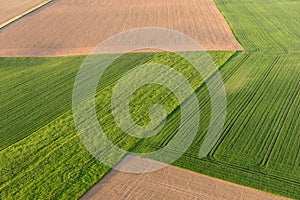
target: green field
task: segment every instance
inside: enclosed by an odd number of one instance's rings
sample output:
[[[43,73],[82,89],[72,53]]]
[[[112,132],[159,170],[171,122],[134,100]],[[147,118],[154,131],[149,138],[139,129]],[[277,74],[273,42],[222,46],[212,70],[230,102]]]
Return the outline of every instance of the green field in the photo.
[[[198,152],[209,124],[209,118],[202,117],[197,136],[189,149],[174,165],[251,187],[296,199],[300,197],[300,129],[299,116],[300,104],[299,83],[300,79],[299,42],[299,1],[270,1],[256,0],[250,1],[216,0],[217,5],[228,22],[238,40],[246,50],[242,52],[209,52],[220,68],[225,85],[228,104],[226,121],[222,136],[208,157],[199,160]],[[0,139],[0,199],[12,199],[41,198],[46,199],[75,198],[80,196],[111,169],[96,161],[85,149],[75,131],[71,108],[72,89],[76,73],[85,57],[81,57],[45,58],[0,58],[1,89],[0,106]],[[165,146],[172,138],[171,134],[177,129],[180,115],[179,103],[169,91],[158,86],[144,87],[137,91],[132,98],[132,113],[134,120],[145,125],[149,120],[145,111],[154,103],[160,103],[164,105],[169,115],[166,125],[161,133],[155,137],[142,140],[125,135],[116,125],[109,108],[111,92],[114,82],[135,65],[145,63],[158,62],[170,65],[188,78],[199,99],[201,116],[210,116],[210,102],[207,89],[201,77],[182,59],[170,53],[136,53],[123,56],[108,69],[96,98],[98,115],[101,124],[110,139],[123,149],[138,152],[146,152]]]
[[[72,197],[77,197],[81,195],[104,175],[110,170],[93,158],[84,148],[75,131],[71,108],[71,99],[65,103],[64,107],[69,110],[61,113],[59,117],[46,124],[42,128],[32,127],[38,130],[22,140],[0,151],[0,156],[2,165],[0,166],[1,176],[0,188],[2,197],[18,197],[47,196],[47,198]],[[115,81],[131,68],[139,64],[149,62],[155,62],[163,60],[165,64],[173,65],[171,66],[187,76],[192,84],[193,88],[199,88],[203,81],[197,73],[191,73],[193,70],[187,62],[175,55],[162,53],[135,53],[125,55],[111,66],[103,78],[99,93],[96,97],[99,112],[100,122],[105,123],[104,129],[108,136],[116,143],[124,149],[132,149],[137,144],[138,140],[132,137],[128,137],[120,131],[114,122],[110,111],[110,95]],[[136,98],[135,103],[139,108],[145,106],[145,100],[156,91],[156,95],[152,100],[163,103],[168,111],[171,112],[179,105],[174,97],[170,104],[170,91],[161,89],[157,94],[157,88],[153,87],[151,88],[143,88],[132,98]],[[218,65],[220,66],[235,53],[233,52],[211,52],[211,57],[216,60]],[[24,59],[20,58],[7,58],[2,60],[13,68],[16,65],[23,65]],[[46,66],[50,58],[31,58],[24,61],[27,63],[29,59],[33,70],[36,64],[44,63]],[[65,87],[60,87],[63,92],[67,90],[65,98],[71,98],[67,95],[72,92],[72,88],[68,89],[69,83],[62,77],[57,77],[61,79]],[[136,111],[135,119],[143,123],[140,119],[144,119],[143,114]],[[55,98],[56,93],[62,93],[57,89],[47,98]],[[57,64],[53,66],[48,66],[48,68],[54,67],[55,73],[60,74]],[[53,63],[60,63],[62,58],[51,58]],[[53,109],[49,109],[49,113],[53,113],[57,114],[60,112],[57,108]],[[16,131],[15,133],[20,139],[27,135]],[[42,122],[49,117],[47,115],[37,119]],[[79,69],[76,64],[69,68],[75,71]],[[43,98],[42,92],[37,99]],[[68,60],[77,59],[74,56]],[[146,106],[153,105],[149,102]],[[35,114],[38,118],[39,111]],[[73,82],[76,77],[72,77]],[[141,112],[145,109],[139,109]],[[7,120],[4,117],[2,121]],[[34,118],[32,122],[37,121]],[[134,64],[132,60],[136,60]],[[43,84],[44,80],[40,83]]]

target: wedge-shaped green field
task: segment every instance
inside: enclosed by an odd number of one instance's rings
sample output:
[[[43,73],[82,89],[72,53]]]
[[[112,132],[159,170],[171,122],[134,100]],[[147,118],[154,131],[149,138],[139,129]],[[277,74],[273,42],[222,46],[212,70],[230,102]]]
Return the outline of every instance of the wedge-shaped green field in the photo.
[[[59,198],[63,197],[67,198],[80,196],[110,170],[110,169],[102,164],[91,156],[84,147],[79,139],[74,125],[70,101],[62,104],[69,111],[63,112],[56,108],[54,109],[49,108],[49,113],[57,114],[61,113],[59,117],[39,128],[37,123],[33,128],[38,130],[27,136],[21,132],[15,131],[14,134],[21,140],[3,149],[0,153],[1,164],[0,168],[1,174],[1,180],[0,185],[1,195],[6,198],[17,198],[36,197],[41,196],[49,198]],[[114,63],[107,71],[101,82],[102,83],[96,98],[98,114],[104,130],[112,141],[124,149],[133,151],[136,145],[140,140],[126,135],[117,127],[110,112],[110,98],[112,93],[112,89],[116,81],[131,68],[142,63],[154,63],[158,61],[162,62],[171,66],[186,76],[195,90],[203,86],[203,80],[187,62],[181,58],[171,53],[136,53],[126,55]],[[147,123],[144,111],[155,102],[163,104],[168,112],[170,113],[179,106],[179,102],[172,96],[171,92],[163,88],[149,87],[139,89],[133,97],[133,102],[139,110],[134,110],[134,118],[141,123]],[[211,52],[211,57],[215,60],[217,65],[220,66],[234,54],[234,52]],[[49,58],[31,58],[24,61],[30,62],[33,67],[27,67],[35,71],[36,64],[47,65]],[[10,64],[12,68],[17,65],[23,65],[24,59],[20,58],[6,58],[2,62]],[[43,93],[37,94],[39,98],[55,98],[56,94],[61,92],[57,89],[49,96],[43,96]],[[47,67],[49,68],[55,67],[57,75],[64,68],[58,69],[58,64]],[[66,86],[61,88],[68,91],[69,82],[66,81],[61,84]],[[60,63],[61,58],[51,58],[53,63]],[[169,133],[166,128],[163,134],[156,138],[162,141],[161,137]],[[47,115],[40,118],[41,123],[50,116]],[[78,70],[76,63],[71,69]],[[62,75],[61,81],[69,79]],[[180,113],[176,113],[176,118],[180,117]],[[148,101],[150,94],[154,97]],[[177,122],[170,118],[169,122]],[[74,57],[68,59],[73,60],[78,58]],[[43,80],[42,79],[41,85],[45,84]],[[32,115],[38,115],[38,111]],[[67,92],[65,98],[69,97]],[[76,77],[72,77],[73,82]],[[27,119],[29,124],[31,119]],[[36,120],[32,118],[32,122]]]
[[[145,86],[133,94],[131,105],[132,118],[140,124],[147,124],[149,120],[147,110],[155,103],[162,103],[169,115],[164,129],[157,136],[142,140],[126,135],[116,126],[109,108],[112,88],[117,80],[134,66],[144,63],[159,62],[169,65],[187,77],[196,93],[200,104],[201,121],[198,133],[192,145],[174,165],[276,194],[297,199],[300,197],[300,112],[300,92],[299,30],[299,1],[270,1],[256,0],[250,1],[216,0],[217,5],[227,20],[238,40],[245,47],[245,52],[211,52],[212,59],[216,61],[224,81],[227,95],[227,117],[221,138],[207,157],[200,160],[198,153],[210,121],[210,102],[208,92],[203,79],[192,68],[186,61],[170,53],[138,53],[125,55],[110,67],[104,77],[96,97],[98,119],[109,138],[121,148],[136,152],[148,152],[165,146],[177,130],[180,118],[180,104],[168,89],[158,86]],[[71,98],[74,78],[84,57],[64,58],[2,58],[0,71],[2,79],[0,87],[5,95],[1,95],[0,170],[0,194],[2,199],[24,199],[28,198],[59,199],[78,198],[110,170],[90,155],[81,143],[75,130],[71,108]]]

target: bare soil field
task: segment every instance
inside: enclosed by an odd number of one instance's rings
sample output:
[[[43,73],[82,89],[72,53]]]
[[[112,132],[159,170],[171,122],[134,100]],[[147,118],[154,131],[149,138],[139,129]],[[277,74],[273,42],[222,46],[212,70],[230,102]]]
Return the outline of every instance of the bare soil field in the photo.
[[[87,0],[57,0],[41,9],[22,18],[10,25],[0,30],[0,56],[50,56],[73,55],[87,54],[96,46],[101,42],[113,35],[130,29],[142,27],[161,27],[173,29],[184,33],[193,38],[203,46],[206,50],[233,50],[242,49],[235,39],[228,25],[212,0],[167,0],[163,1],[151,0],[128,0],[124,1],[116,0],[105,0],[101,1]]]
[[[47,2],[49,1],[43,0],[2,0],[0,4],[0,26],[6,22],[20,15],[21,15],[27,11],[43,3]]]
[[[276,196],[253,189],[234,184],[207,176],[172,166],[171,165],[154,172],[137,174],[121,172],[116,170],[112,170],[92,188],[87,193],[81,197],[81,200],[120,199],[185,199],[218,199],[222,200],[226,199],[230,200],[235,199],[254,200],[271,200],[284,199],[284,198]],[[141,158],[128,159],[125,157],[123,161],[119,164],[118,168],[121,169],[126,166],[133,165],[139,166],[141,162]],[[148,165],[157,166],[162,165],[156,161],[147,160]]]
[[[120,199],[185,199],[183,200],[192,199],[226,199],[231,200],[235,199],[254,200],[252,199],[261,200],[278,200],[283,198],[269,194],[256,190],[213,178],[193,172],[172,166],[168,166],[160,170],[148,173],[137,174],[120,172],[116,170],[112,170],[92,188],[87,193],[81,197],[81,200]],[[125,158],[119,165],[120,168],[129,164],[132,165],[132,162],[140,163],[141,158],[129,159]],[[146,161],[151,165],[160,165],[160,163],[152,160]]]

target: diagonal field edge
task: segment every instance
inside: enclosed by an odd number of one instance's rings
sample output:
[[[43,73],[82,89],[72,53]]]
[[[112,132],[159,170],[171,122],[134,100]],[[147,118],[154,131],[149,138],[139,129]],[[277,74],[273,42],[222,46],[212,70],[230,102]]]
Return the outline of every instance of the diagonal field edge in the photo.
[[[54,121],[59,118],[65,114],[73,110],[71,109],[69,109],[63,112],[58,116],[54,118],[50,121],[46,123],[42,126],[39,127],[34,131],[27,136],[23,138],[15,143],[11,144],[0,150],[0,152],[3,151],[13,145],[15,145],[20,142],[31,136],[31,135],[44,127],[45,127],[51,123],[53,121]],[[226,64],[227,63],[234,58],[239,54],[239,51],[235,51],[231,56],[219,66],[214,73],[212,73],[208,78],[207,76],[207,80],[215,74],[215,72],[221,70],[219,69],[223,69]],[[204,87],[205,83],[206,80],[202,80],[205,81],[199,85],[200,86],[195,89],[195,92],[199,92],[200,89]],[[180,105],[179,105],[165,118],[167,118],[175,113],[174,112],[180,108]],[[188,97],[187,99],[182,102],[184,103],[190,98]],[[99,90],[98,92],[100,92]]]

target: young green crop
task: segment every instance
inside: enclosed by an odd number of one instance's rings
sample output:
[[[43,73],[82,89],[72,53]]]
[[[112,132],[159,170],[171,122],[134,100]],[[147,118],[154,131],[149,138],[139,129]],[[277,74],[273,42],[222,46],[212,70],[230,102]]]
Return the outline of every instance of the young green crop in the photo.
[[[75,77],[79,68],[86,56],[75,56],[73,57],[41,58],[0,58],[0,90],[2,95],[0,97],[0,122],[1,126],[0,133],[0,150],[9,146],[29,135],[47,123],[55,119],[65,112],[71,109],[72,97],[72,90],[74,85]],[[124,59],[120,65],[132,64],[131,67],[134,66],[133,60],[136,60],[137,64],[145,62],[152,57],[152,53],[146,54],[137,54],[131,55],[131,61]],[[115,76],[110,81],[114,81]]]
[[[20,141],[0,151],[1,166],[0,167],[0,187],[2,198],[19,198],[40,197],[52,199],[61,198],[68,198],[72,197],[76,198],[80,196],[110,170],[110,169],[97,161],[87,152],[79,139],[75,129],[71,110],[69,110]],[[189,64],[180,57],[164,53],[149,54],[132,54],[126,55],[117,61],[108,69],[103,78],[96,97],[96,106],[100,123],[104,124],[103,128],[108,137],[117,145],[126,150],[134,150],[136,145],[140,140],[129,136],[123,133],[116,125],[110,112],[110,98],[112,90],[116,80],[132,67],[147,62],[156,62],[160,60],[171,66],[187,76],[195,89],[199,88],[203,83],[200,76],[194,76],[191,69]],[[155,88],[149,88],[145,87],[137,91],[133,97],[133,103],[137,108],[151,106],[152,101],[164,104],[170,114],[180,103],[174,98],[170,98],[171,93],[169,90],[161,89],[154,95],[151,102],[148,99],[150,94],[153,94]],[[212,58],[221,58],[225,61],[232,56],[235,52],[211,52]],[[143,111],[144,109],[134,110],[135,120],[142,123],[146,123]],[[168,132],[156,138],[160,140],[167,136]],[[132,61],[127,63],[130,58],[139,61],[133,65]],[[170,119],[168,123],[173,124],[177,121]],[[12,58],[15,63],[19,59]],[[19,58],[20,66],[23,60]],[[222,61],[218,60],[219,66]],[[140,55],[140,59],[136,58]]]

